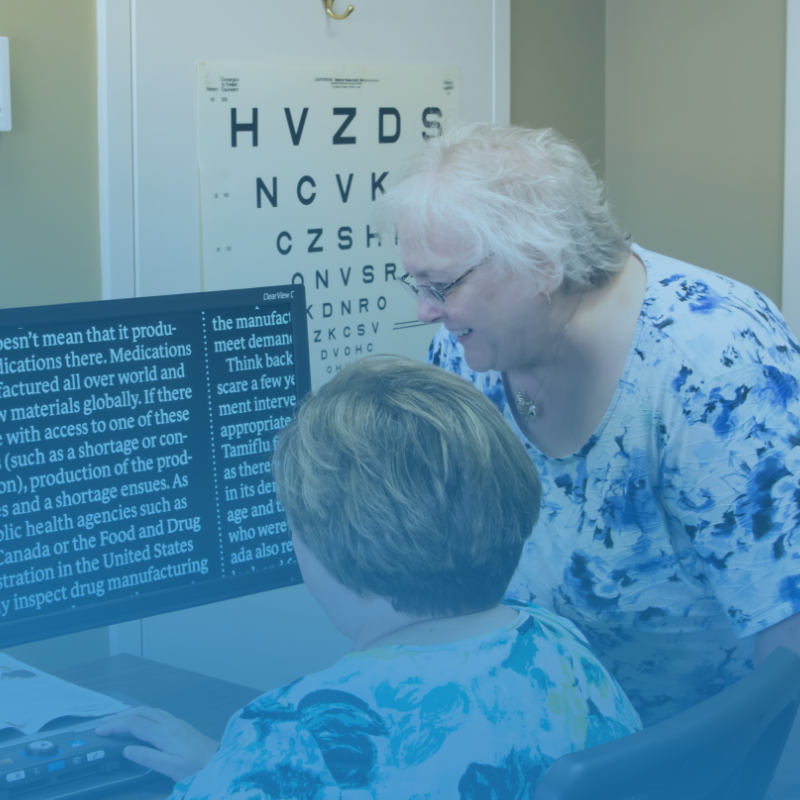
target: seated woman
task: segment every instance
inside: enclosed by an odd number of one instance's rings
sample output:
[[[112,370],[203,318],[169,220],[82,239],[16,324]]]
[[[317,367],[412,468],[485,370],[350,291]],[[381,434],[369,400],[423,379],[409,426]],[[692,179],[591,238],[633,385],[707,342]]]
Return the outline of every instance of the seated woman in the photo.
[[[352,652],[327,669],[260,696],[231,719],[219,746],[163,712],[139,708],[117,717],[98,732],[130,732],[162,750],[129,746],[126,757],[179,779],[173,798],[220,798],[243,792],[249,797],[321,798],[339,790],[364,790],[354,796],[383,798],[438,797],[522,797],[559,756],[639,730],[639,715],[569,621],[529,603],[500,604],[540,511],[539,475],[524,448],[490,400],[460,378],[430,366],[395,358],[371,358],[352,365],[304,401],[294,421],[282,432],[273,463],[279,495],[291,527],[295,551],[306,584],[337,628],[354,642]]]

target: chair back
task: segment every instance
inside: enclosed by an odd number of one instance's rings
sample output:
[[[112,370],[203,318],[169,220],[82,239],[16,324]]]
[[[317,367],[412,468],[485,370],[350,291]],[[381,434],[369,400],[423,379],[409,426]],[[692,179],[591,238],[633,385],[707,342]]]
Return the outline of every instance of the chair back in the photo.
[[[751,673],[713,697],[666,721],[631,735],[562,757],[552,764],[537,787],[533,800],[763,800],[785,745],[800,704],[800,656],[785,648],[779,647]]]

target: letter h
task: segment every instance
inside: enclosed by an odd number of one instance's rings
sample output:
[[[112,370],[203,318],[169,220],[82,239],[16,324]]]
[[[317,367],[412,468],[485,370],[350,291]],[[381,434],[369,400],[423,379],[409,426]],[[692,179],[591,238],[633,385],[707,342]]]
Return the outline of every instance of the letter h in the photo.
[[[237,123],[237,108],[231,108],[231,147],[237,147],[237,134],[240,132],[252,132],[252,147],[258,147],[258,109],[253,107],[252,114],[252,123]]]

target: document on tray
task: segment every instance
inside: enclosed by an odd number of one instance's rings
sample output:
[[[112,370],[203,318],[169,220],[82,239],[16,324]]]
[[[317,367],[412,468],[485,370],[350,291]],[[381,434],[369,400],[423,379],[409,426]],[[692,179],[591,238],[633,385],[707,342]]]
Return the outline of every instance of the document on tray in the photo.
[[[0,735],[13,729],[25,735],[36,733],[49,722],[62,717],[101,717],[119,712],[129,707],[125,704],[100,693],[75,685],[20,662],[4,653],[0,653]]]

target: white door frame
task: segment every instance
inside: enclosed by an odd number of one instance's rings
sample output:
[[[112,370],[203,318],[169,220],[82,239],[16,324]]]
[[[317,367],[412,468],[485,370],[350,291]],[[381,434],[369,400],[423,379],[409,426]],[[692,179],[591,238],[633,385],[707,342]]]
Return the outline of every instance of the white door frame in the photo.
[[[784,195],[782,308],[785,318],[796,336],[800,336],[800,0],[788,0],[787,5],[785,140]]]
[[[135,235],[134,168],[133,81],[131,0],[97,0],[99,178],[102,299],[135,297],[135,267],[136,239]]]

